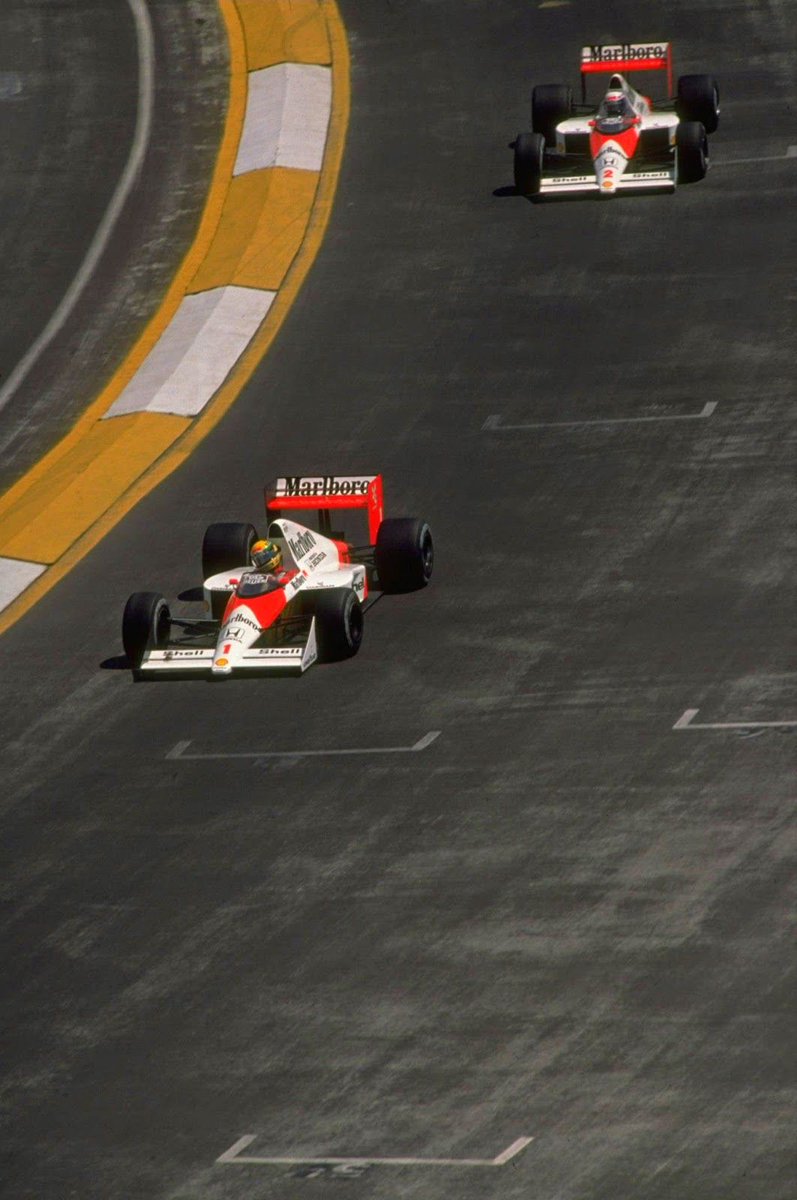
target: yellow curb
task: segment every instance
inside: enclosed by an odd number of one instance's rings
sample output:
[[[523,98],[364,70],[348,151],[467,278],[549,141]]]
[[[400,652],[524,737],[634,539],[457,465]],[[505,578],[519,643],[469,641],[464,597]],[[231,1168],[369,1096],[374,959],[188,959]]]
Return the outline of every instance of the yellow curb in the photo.
[[[333,60],[325,15],[316,0],[271,0],[267,10],[262,0],[236,0],[243,29],[249,70],[256,70],[284,62],[300,62],[310,64],[327,65]]]
[[[190,291],[197,292],[231,284],[275,291],[279,289],[304,239],[318,183],[318,173],[294,168],[273,167],[248,172],[232,180],[217,234],[203,263],[192,282]]]
[[[109,496],[117,495],[131,485],[190,426],[189,418],[159,414],[136,414],[111,421],[99,421],[59,461],[38,486],[31,487],[2,524],[0,555],[51,564],[58,560],[75,541],[77,535],[95,523],[108,507]],[[80,527],[76,529],[76,513],[80,518]]]
[[[289,29],[292,55],[303,38],[315,54],[321,51],[310,14],[314,3],[325,23],[333,81],[331,117],[321,175],[317,179],[316,195],[303,241],[289,268],[267,317],[227,381],[200,416],[192,421],[148,414],[128,419],[132,428],[144,429],[153,420],[163,421],[165,451],[153,450],[161,456],[73,542],[61,556],[0,615],[0,634],[10,627],[61,579],[144,497],[183,463],[231,407],[276,336],[318,252],[329,219],[341,165],[350,108],[350,63],[344,28],[335,0],[277,0],[276,8],[298,18]],[[229,105],[224,135],[199,233],[160,309],[119,371],[67,436],[0,500],[0,546],[14,540],[4,536],[6,514],[34,489],[51,507],[63,490],[59,484],[49,494],[43,477],[60,462],[62,482],[70,464],[81,458],[77,445],[137,371],[168,323],[209,253],[227,197],[245,112],[247,76],[243,21],[245,14],[250,32],[256,5],[249,0],[218,0],[229,38],[231,60]],[[174,422],[184,422],[185,433],[174,432]],[[41,555],[29,555],[35,561],[43,561]],[[269,40],[264,37],[258,54]]]

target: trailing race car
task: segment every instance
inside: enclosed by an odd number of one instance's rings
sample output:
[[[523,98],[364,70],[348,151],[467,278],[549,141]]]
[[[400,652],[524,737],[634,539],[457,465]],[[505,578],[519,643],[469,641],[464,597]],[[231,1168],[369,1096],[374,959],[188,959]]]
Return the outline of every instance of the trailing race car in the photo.
[[[198,672],[220,679],[239,672],[272,671],[303,673],[313,662],[341,660],[357,653],[363,636],[363,606],[371,591],[404,592],[424,587],[432,575],[434,554],[429,524],[417,518],[383,518],[383,483],[381,475],[367,476],[282,477],[265,488],[265,508],[269,523],[267,539],[260,539],[251,523],[218,523],[207,527],[202,546],[203,593],[208,617],[188,619],[173,617],[163,596],[148,591],[131,594],[124,609],[122,634],[126,656],[136,678],[150,674]],[[332,515],[364,509],[369,543],[358,547],[345,539],[344,530],[332,530]],[[298,512],[303,518],[309,510],[315,514],[317,528],[309,528],[284,514]]]
[[[574,104],[571,87],[558,84],[539,85],[533,88],[531,106],[532,132],[519,134],[514,145],[514,173],[517,192],[530,197],[590,193],[608,197],[622,190],[673,190],[678,183],[693,183],[703,178],[709,166],[708,135],[717,129],[719,120],[719,89],[714,76],[703,74],[681,75],[673,97],[671,46],[666,42],[647,44],[598,45],[581,48],[581,104]],[[627,77],[645,71],[644,95]],[[594,94],[588,99],[588,84],[597,81],[601,95]],[[657,90],[662,96],[654,102],[651,94]]]

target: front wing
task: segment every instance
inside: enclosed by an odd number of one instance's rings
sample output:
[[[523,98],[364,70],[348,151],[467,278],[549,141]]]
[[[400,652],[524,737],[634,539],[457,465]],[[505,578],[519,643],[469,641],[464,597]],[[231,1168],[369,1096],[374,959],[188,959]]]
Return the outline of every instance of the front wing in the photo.
[[[616,191],[646,191],[650,190],[673,191],[676,185],[675,167],[654,171],[626,172],[616,183]],[[540,185],[540,195],[564,195],[576,193],[587,193],[600,194],[600,189],[593,171],[589,174],[543,176]]]
[[[273,672],[300,674],[318,660],[315,622],[313,618],[305,641],[291,645],[249,648],[244,650],[237,656],[232,669],[233,676],[239,674]],[[217,648],[202,648],[175,646],[145,651],[138,671],[142,674],[200,674],[213,675],[213,663],[219,653]]]

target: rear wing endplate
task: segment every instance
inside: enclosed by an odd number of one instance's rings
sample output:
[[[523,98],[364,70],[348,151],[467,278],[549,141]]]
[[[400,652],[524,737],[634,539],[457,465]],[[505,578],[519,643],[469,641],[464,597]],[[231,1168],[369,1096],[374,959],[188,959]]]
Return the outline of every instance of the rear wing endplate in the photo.
[[[383,485],[382,475],[364,476],[295,476],[279,477],[264,488],[266,513],[270,518],[288,510],[311,510],[318,513],[320,532],[328,534],[331,527],[330,510],[366,509],[370,540],[374,545],[384,512]]]
[[[608,45],[600,44],[581,47],[581,60],[582,97],[585,98],[587,77],[595,74],[606,73],[619,73],[624,74],[637,71],[665,71],[667,75],[667,87],[669,96],[673,94],[673,73],[671,44],[667,42],[653,42],[649,43],[628,43]]]

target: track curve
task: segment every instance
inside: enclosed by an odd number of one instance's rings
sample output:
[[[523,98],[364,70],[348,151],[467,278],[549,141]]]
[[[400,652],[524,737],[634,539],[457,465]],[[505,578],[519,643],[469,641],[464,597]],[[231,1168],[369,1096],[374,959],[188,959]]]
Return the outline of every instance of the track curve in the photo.
[[[16,70],[4,73],[4,171],[0,185],[1,306],[3,318],[0,340],[0,486],[3,492],[70,427],[110,375],[155,308],[191,240],[200,215],[224,119],[227,47],[215,0],[178,7],[166,0],[116,0],[106,5],[79,3],[48,8],[10,0],[0,16],[4,44]]]
[[[246,1154],[490,1159],[523,1135],[536,1139],[503,1168],[371,1167],[349,1185],[364,1195],[422,1197],[783,1197],[790,1195],[792,1074],[788,886],[793,840],[793,738],[786,727],[715,727],[796,718],[787,512],[793,498],[793,240],[788,201],[796,186],[785,103],[794,101],[787,5],[668,10],[680,70],[714,69],[723,84],[723,123],[709,180],[674,196],[534,207],[511,194],[511,139],[525,122],[529,84],[565,72],[583,41],[630,36],[634,6],[612,6],[613,29],[585,28],[573,7],[356,4],[342,3],[352,54],[352,114],[345,167],[325,245],[276,345],[236,407],[193,458],[0,642],[7,705],[3,957],[14,965],[3,1098],[12,1114],[8,1194],[105,1196],[280,1197],[304,1188],[299,1165],[245,1166],[215,1161],[245,1134],[257,1135]],[[198,583],[201,532],[208,521],[257,518],[267,477],[332,469],[385,472],[389,511],[427,516],[438,538],[438,574],[428,591],[376,604],[358,658],[289,682],[133,686],[120,661],[119,610],[129,590],[177,591]],[[300,750],[409,746],[437,732],[417,754],[302,758]],[[775,94],[784,102],[761,140],[755,105]],[[721,162],[770,155],[750,176]]]

